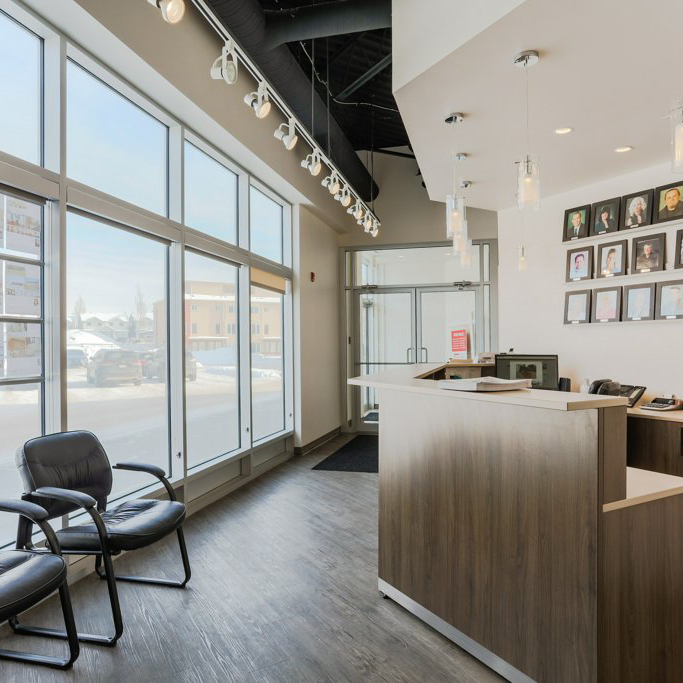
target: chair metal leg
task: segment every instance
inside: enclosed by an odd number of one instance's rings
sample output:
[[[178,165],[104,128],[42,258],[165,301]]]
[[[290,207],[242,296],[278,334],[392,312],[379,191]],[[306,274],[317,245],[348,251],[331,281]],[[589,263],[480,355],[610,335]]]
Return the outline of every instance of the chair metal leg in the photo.
[[[123,623],[116,585],[116,577],[114,573],[113,564],[110,554],[105,551],[103,558],[105,572],[103,578],[106,579],[113,617],[115,632],[113,636],[107,636],[77,632],[76,636],[78,641],[103,645],[113,647],[121,636],[123,632]],[[15,633],[26,635],[36,635],[61,639],[67,639],[71,644],[72,636],[68,631],[47,628],[21,625],[17,617],[13,617],[8,622]],[[97,556],[98,561],[101,556]],[[71,617],[73,622],[73,613]]]
[[[116,575],[116,581],[123,581],[163,586],[181,588],[185,587],[191,577],[191,569],[182,526],[176,530],[185,574],[185,577],[183,581],[170,580],[128,575]],[[106,575],[102,571],[99,556],[96,559],[96,570],[101,579],[105,579]]]
[[[69,658],[65,659],[38,654],[17,652],[8,650],[0,649],[0,659],[43,665],[53,668],[65,670],[70,669],[79,655],[80,647],[67,585],[66,580],[59,589],[60,599],[66,629],[65,636],[68,641],[69,647]]]

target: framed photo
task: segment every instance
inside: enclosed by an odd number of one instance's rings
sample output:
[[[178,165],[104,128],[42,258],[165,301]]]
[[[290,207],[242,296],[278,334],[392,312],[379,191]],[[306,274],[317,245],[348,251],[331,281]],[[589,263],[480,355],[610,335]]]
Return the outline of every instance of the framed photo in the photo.
[[[628,240],[620,240],[613,242],[606,243],[598,245],[598,250],[596,274],[598,278],[621,276],[626,274]]]
[[[584,206],[566,210],[564,215],[563,234],[563,241],[568,241],[581,238],[588,236],[588,223],[590,219],[590,205]]]
[[[643,191],[627,195],[622,198],[621,218],[620,227],[621,230],[646,226],[652,223],[653,200],[654,192],[651,188]]]
[[[663,270],[665,263],[666,233],[660,233],[658,234],[640,237],[634,237],[632,241],[632,260],[631,273],[644,273]]]
[[[654,196],[655,200],[653,222],[658,223],[679,219],[683,219],[683,182],[676,182],[656,188]]]
[[[656,287],[654,283],[625,286],[623,292],[623,320],[630,321],[653,320],[655,312],[655,295]]]
[[[607,322],[616,322],[620,320],[621,308],[621,287],[610,287],[608,288],[596,289],[593,293],[593,307],[592,322],[604,323]]]
[[[568,282],[592,279],[593,267],[593,246],[578,248],[567,250],[566,277],[566,281]]]
[[[590,322],[590,308],[591,290],[582,290],[578,291],[569,291],[565,293],[564,324],[581,324]]]
[[[592,205],[591,218],[590,235],[594,236],[617,231],[619,228],[621,197],[605,200]]]
[[[657,298],[656,319],[683,319],[683,280],[668,282],[661,282],[657,284]]]
[[[674,266],[676,269],[683,268],[683,229],[677,232],[676,237],[676,244],[675,251]]]

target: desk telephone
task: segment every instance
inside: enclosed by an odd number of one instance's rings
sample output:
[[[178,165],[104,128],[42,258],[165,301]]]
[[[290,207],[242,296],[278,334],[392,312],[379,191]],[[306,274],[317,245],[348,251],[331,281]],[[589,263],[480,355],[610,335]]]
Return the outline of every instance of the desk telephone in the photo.
[[[606,378],[593,381],[590,385],[588,393],[597,394],[622,396],[627,398],[629,407],[633,407],[642,396],[646,389],[644,386],[621,384]]]

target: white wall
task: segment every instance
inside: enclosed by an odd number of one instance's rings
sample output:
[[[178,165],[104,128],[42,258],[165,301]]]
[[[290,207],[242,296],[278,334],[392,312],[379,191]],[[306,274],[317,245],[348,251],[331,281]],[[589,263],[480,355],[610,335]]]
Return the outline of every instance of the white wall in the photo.
[[[667,232],[667,271],[657,274],[629,276],[612,280],[595,280],[571,284],[565,283],[565,262],[568,243],[562,243],[562,223],[565,209],[635,192],[678,180],[671,172],[668,165],[653,167],[545,198],[539,212],[525,212],[524,238],[528,263],[527,272],[518,272],[517,252],[522,230],[520,212],[514,208],[499,212],[499,258],[500,348],[505,351],[512,347],[519,353],[558,353],[560,362],[560,374],[571,378],[575,391],[584,378],[610,377],[623,383],[645,385],[649,389],[646,395],[683,393],[683,364],[680,359],[683,346],[683,321],[652,321],[573,325],[563,325],[564,293],[570,289],[585,289],[683,278],[683,270],[673,271],[674,241],[676,230],[683,228],[683,221],[678,221],[635,231],[614,232],[606,238],[585,240],[572,245],[591,244],[629,238],[629,259],[631,239],[634,235]]]

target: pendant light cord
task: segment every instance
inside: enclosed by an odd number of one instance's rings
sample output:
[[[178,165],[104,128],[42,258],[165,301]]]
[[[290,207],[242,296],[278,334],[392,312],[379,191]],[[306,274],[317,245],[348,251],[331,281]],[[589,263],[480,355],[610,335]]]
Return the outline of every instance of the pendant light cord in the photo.
[[[311,135],[314,141],[315,139],[314,105],[315,89],[314,82],[315,84],[315,41],[314,37],[311,41],[311,51],[312,55],[311,60]]]
[[[527,168],[530,154],[530,136],[529,113],[529,86],[528,63],[528,58],[526,58],[524,69],[525,70],[526,92],[526,148]]]

